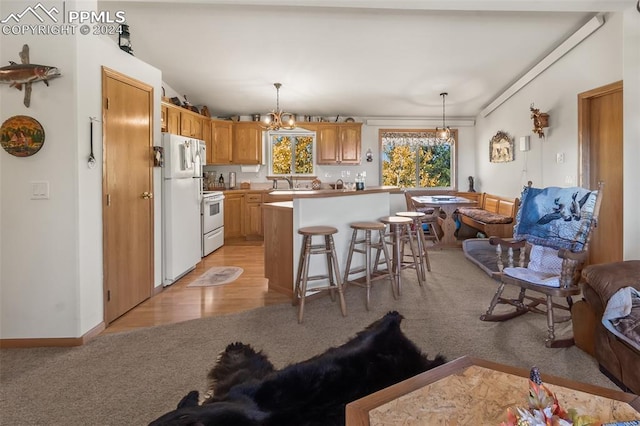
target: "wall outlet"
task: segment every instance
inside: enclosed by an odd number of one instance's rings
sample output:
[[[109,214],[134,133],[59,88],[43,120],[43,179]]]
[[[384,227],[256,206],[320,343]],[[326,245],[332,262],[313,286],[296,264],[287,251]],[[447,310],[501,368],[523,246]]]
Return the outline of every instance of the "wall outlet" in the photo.
[[[564,153],[557,153],[556,156],[556,162],[559,164],[564,163],[565,160]]]

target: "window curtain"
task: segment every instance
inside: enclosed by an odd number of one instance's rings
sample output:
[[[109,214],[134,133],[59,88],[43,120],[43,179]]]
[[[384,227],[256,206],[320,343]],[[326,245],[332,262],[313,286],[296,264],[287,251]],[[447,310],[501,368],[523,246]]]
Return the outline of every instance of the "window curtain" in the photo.
[[[382,132],[381,135],[382,144],[407,145],[414,147],[419,146],[453,145],[450,142],[438,137],[436,133],[431,131],[418,131],[414,132]]]

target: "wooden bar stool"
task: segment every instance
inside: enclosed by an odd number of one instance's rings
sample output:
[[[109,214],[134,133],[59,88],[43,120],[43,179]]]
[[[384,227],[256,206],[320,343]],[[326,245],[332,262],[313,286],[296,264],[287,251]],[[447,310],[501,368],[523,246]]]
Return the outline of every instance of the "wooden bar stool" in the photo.
[[[430,262],[426,246],[426,240],[422,226],[424,218],[426,217],[426,213],[415,211],[407,211],[403,212],[397,212],[395,216],[407,217],[413,220],[413,227],[412,232],[416,238],[418,253],[418,257],[420,261],[420,271],[423,281],[426,281],[426,271],[431,271]]]
[[[389,254],[385,242],[385,235],[386,225],[380,222],[356,222],[349,225],[353,230],[351,241],[349,248],[347,260],[343,282],[344,286],[351,284],[366,287],[366,309],[370,310],[370,299],[371,281],[387,277],[391,280],[391,285],[394,298],[397,298],[396,291],[395,277],[393,273]],[[377,276],[372,273],[372,255],[371,250],[373,249],[382,250],[387,269],[385,273],[378,274]],[[354,253],[360,253],[365,255],[365,265],[351,269],[351,265]],[[364,284],[360,278],[350,281],[349,276],[353,274],[361,273],[365,271]],[[377,232],[379,237],[377,242],[372,242],[372,232]],[[357,237],[359,232],[364,232],[364,236]]]
[[[428,234],[424,234],[425,241],[428,240],[432,241],[436,244],[440,242],[440,238],[439,233],[440,226],[438,221],[440,218],[440,207],[434,207],[436,208],[431,208],[426,211],[419,209],[415,210],[424,213],[426,217],[422,218],[422,222],[428,224]]]
[[[400,273],[403,268],[409,266],[403,264],[403,246],[405,241],[409,242],[410,249],[412,254],[413,262],[412,266],[416,269],[419,285],[422,286],[423,282],[420,272],[420,264],[416,254],[417,250],[414,245],[413,234],[411,231],[411,225],[414,221],[408,217],[392,216],[388,216],[378,219],[383,223],[389,226],[389,233],[390,241],[385,241],[393,247],[392,265],[397,287],[397,294],[400,295],[401,289],[401,278]],[[376,265],[378,264],[379,254],[376,257]]]
[[[298,322],[302,323],[304,310],[304,306],[308,281],[328,279],[328,285],[323,287],[315,287],[310,290],[314,291],[320,291],[329,290],[332,300],[335,300],[335,290],[337,290],[339,298],[341,311],[343,316],[347,316],[346,306],[333,237],[333,235],[339,231],[336,228],[328,226],[311,226],[298,229],[298,233],[303,236],[303,238],[294,293],[294,299],[293,304],[298,303]],[[327,275],[308,276],[309,270],[310,257],[315,254],[325,254],[327,263]],[[320,244],[312,244],[312,238],[315,236],[324,236],[324,243]]]

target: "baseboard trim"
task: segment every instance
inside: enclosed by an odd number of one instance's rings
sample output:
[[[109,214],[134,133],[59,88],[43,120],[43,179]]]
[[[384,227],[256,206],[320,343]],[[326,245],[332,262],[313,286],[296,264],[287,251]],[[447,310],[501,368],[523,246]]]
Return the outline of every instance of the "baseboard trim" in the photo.
[[[599,363],[598,365],[599,367],[600,372],[602,373],[617,386],[623,391],[628,393],[632,393],[634,392],[630,389],[620,380]]]
[[[0,339],[0,348],[23,348],[46,347],[67,347],[80,346],[85,344],[101,333],[105,328],[104,322],[102,322],[82,336],[75,338],[36,338],[14,339]]]

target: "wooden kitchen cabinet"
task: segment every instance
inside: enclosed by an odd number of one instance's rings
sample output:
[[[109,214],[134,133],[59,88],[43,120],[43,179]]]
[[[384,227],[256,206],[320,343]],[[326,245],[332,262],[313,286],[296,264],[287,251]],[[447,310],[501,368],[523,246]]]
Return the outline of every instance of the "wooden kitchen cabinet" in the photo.
[[[361,160],[361,123],[355,124],[347,123],[340,125],[340,160],[341,164],[360,164]]]
[[[235,122],[233,130],[232,159],[232,164],[261,164],[262,160],[262,128],[259,122]]]
[[[224,234],[225,241],[244,238],[244,229],[245,193],[235,193],[228,191],[225,192],[224,207]]]
[[[161,132],[167,132],[167,119],[168,107],[162,103],[161,108]]]
[[[166,105],[167,110],[166,115],[166,121],[167,123],[166,128],[166,132],[173,134],[180,135],[180,114],[181,112],[179,107],[168,105]]]
[[[233,141],[232,136],[233,122],[221,120],[211,120],[211,133],[212,143],[211,149],[208,150],[208,164],[230,164],[232,161],[232,145]]]
[[[210,164],[211,153],[212,145],[212,137],[211,120],[206,117],[202,119],[202,139],[205,143],[206,147],[206,156],[205,160],[206,164]]]
[[[361,158],[361,123],[313,123],[316,130],[316,160],[317,164],[329,165],[342,164],[360,164]]]
[[[202,117],[194,112],[184,110],[180,114],[180,134],[184,136],[190,137],[201,140],[203,139],[202,128]]]
[[[246,239],[263,239],[262,206],[262,195],[261,191],[256,193],[247,193],[245,196],[245,235]]]

